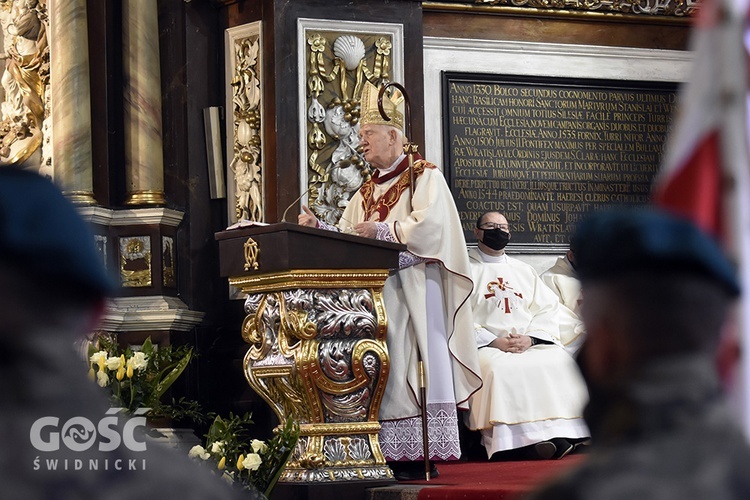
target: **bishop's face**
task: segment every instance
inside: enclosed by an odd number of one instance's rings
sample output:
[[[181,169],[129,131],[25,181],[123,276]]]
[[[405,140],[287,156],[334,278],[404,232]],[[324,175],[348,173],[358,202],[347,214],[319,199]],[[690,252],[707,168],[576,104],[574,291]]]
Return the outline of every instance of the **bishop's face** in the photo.
[[[367,162],[377,169],[385,169],[389,168],[399,155],[395,152],[394,146],[397,134],[393,128],[385,125],[371,124],[364,124],[360,130],[360,145],[363,149],[363,154]]]

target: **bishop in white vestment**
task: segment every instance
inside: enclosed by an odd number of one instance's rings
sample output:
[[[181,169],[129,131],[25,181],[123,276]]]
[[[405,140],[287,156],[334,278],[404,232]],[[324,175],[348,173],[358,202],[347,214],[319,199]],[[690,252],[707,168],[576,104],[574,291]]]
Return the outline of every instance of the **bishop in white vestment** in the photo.
[[[468,399],[481,385],[469,303],[472,288],[465,241],[453,199],[443,175],[435,166],[416,155],[414,166],[415,188],[410,189],[408,160],[402,149],[403,116],[387,98],[382,99],[393,121],[384,121],[377,109],[377,89],[367,83],[363,92],[360,136],[365,158],[377,171],[350,200],[336,229],[321,222],[305,207],[299,217],[300,224],[339,230],[377,239],[402,243],[408,247],[400,256],[399,268],[392,271],[384,286],[383,294],[388,324],[387,339],[391,368],[380,410],[381,430],[379,438],[382,451],[388,461],[415,461],[424,459],[419,389],[418,359],[425,361],[430,458],[444,460],[460,458],[457,408],[468,410]]]

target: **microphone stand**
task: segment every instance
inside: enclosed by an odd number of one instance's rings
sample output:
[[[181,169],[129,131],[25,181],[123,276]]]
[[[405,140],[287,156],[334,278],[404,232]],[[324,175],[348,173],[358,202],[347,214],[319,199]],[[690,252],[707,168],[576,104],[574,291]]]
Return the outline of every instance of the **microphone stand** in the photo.
[[[415,181],[414,174],[414,154],[418,152],[418,147],[415,143],[411,142],[411,123],[409,98],[405,88],[400,84],[395,82],[391,82],[380,88],[378,96],[378,108],[381,115],[386,121],[392,120],[385,111],[382,102],[383,96],[388,87],[396,87],[402,94],[404,98],[405,111],[404,118],[404,134],[406,137],[406,141],[403,147],[404,152],[407,156],[408,161],[409,179],[409,203],[410,211],[413,210],[413,197]],[[419,392],[420,396],[423,446],[425,480],[430,481],[431,473],[429,447],[426,379],[425,368],[421,353],[417,343],[417,351],[419,382]]]
[[[336,165],[332,165],[326,169],[324,177],[315,181],[309,185],[308,189],[301,194],[287,206],[283,213],[281,218],[281,222],[286,222],[286,216],[289,210],[306,195],[315,187],[325,182],[332,171],[343,167]]]
[[[289,210],[306,195],[315,187],[323,181],[317,180],[310,185],[306,191],[301,194],[293,201],[288,205],[283,213],[281,218],[281,222],[287,222],[285,218]]]

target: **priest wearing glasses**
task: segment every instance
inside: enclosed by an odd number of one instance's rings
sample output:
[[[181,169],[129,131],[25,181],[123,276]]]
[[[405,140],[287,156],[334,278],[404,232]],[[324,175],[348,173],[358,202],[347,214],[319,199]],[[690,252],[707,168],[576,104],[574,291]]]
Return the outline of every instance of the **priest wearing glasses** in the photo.
[[[588,439],[589,433],[582,416],[588,397],[587,389],[578,369],[570,346],[577,345],[583,335],[583,325],[571,311],[560,304],[554,292],[544,284],[533,267],[506,254],[505,248],[511,238],[510,227],[505,216],[497,212],[489,212],[480,217],[474,230],[479,246],[470,250],[471,271],[475,286],[471,301],[483,386],[470,400],[469,428],[481,431],[481,441],[489,458],[545,459],[562,458]]]

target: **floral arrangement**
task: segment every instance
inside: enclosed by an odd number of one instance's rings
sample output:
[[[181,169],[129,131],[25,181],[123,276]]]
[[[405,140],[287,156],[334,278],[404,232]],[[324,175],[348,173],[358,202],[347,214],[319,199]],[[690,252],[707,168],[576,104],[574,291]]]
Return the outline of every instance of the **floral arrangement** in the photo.
[[[215,471],[229,481],[241,488],[259,493],[268,498],[295,446],[299,437],[299,426],[289,418],[268,442],[250,438],[250,425],[253,423],[248,413],[241,417],[230,413],[229,419],[223,419],[217,415],[206,436],[206,446],[196,445],[189,452],[190,457],[211,464]]]
[[[101,387],[107,389],[112,406],[124,408],[129,414],[140,408],[149,408],[149,417],[161,416],[173,418],[189,418],[200,423],[206,419],[197,402],[181,399],[165,405],[161,400],[162,396],[182,373],[194,355],[192,347],[184,346],[177,347],[171,346],[159,347],[153,345],[149,337],[137,351],[130,346],[124,347],[119,346],[115,338],[107,335],[100,335],[89,345],[89,377]]]

